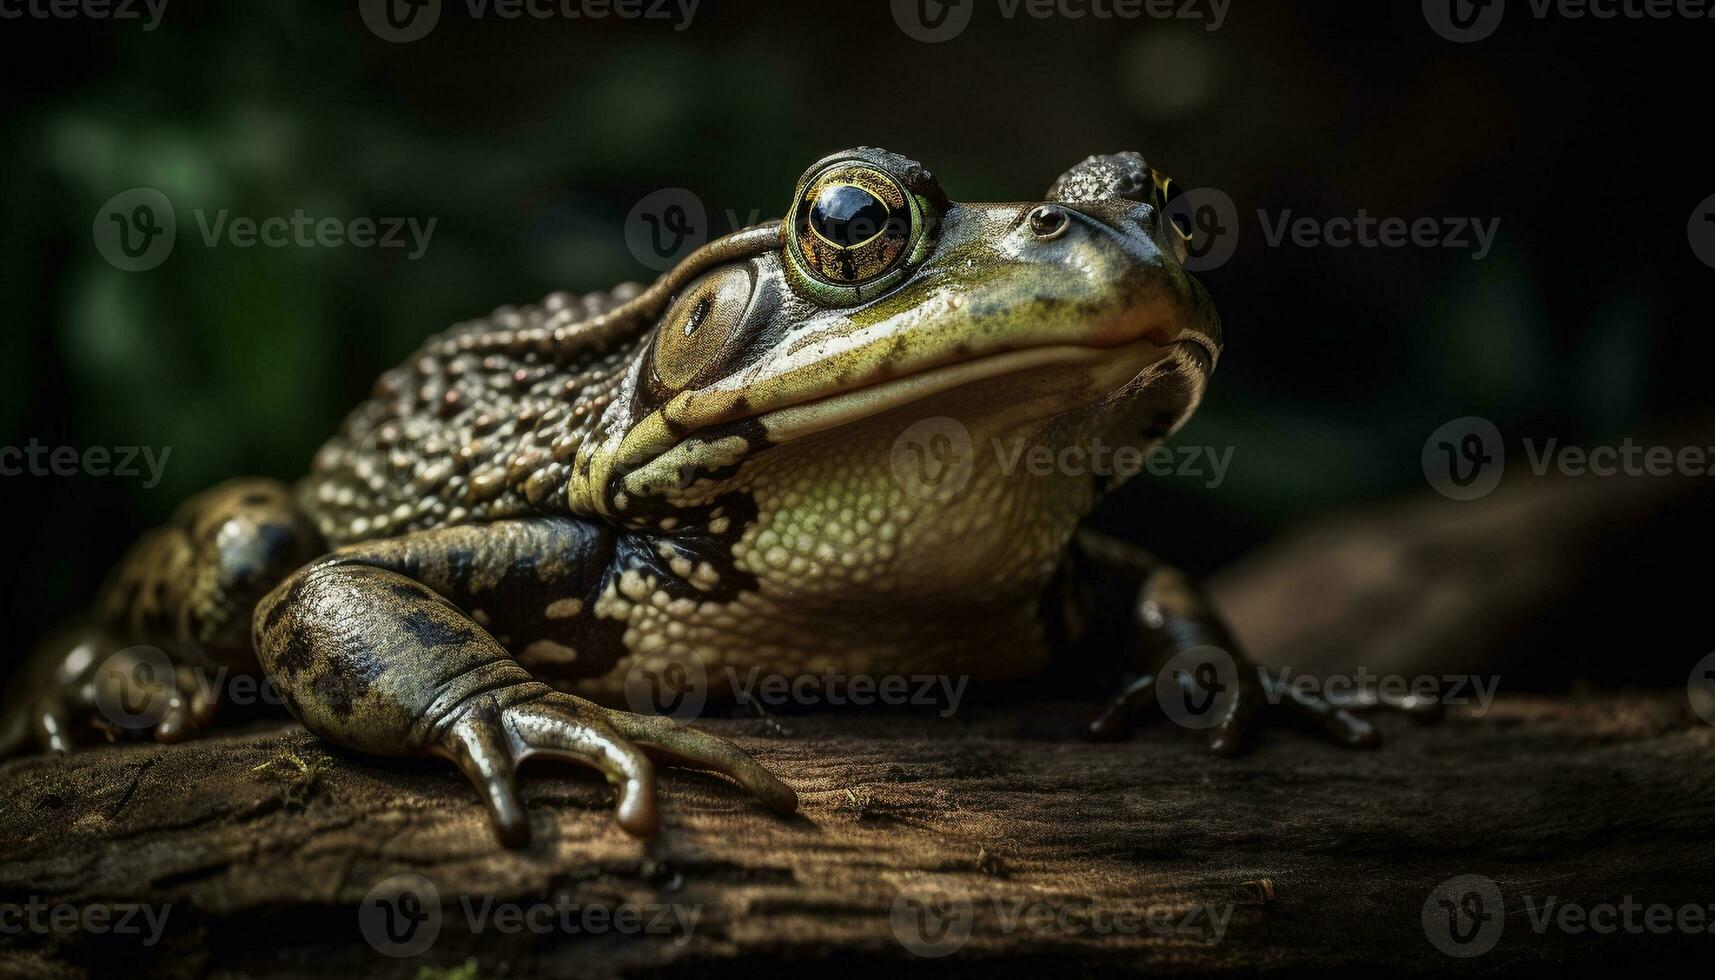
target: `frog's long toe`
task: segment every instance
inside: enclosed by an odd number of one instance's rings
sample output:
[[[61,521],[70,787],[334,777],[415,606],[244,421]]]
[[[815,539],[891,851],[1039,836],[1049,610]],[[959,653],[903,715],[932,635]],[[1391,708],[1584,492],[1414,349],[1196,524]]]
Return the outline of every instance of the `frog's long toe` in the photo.
[[[578,762],[602,772],[619,793],[615,819],[628,834],[652,838],[660,825],[654,797],[654,774],[650,759],[609,724],[604,711],[593,704],[550,691],[534,699],[501,707],[487,701],[472,706],[447,732],[441,750],[457,764],[484,797],[493,818],[497,835],[508,847],[527,844],[530,827],[516,787],[516,765],[536,755]]]
[[[799,799],[794,791],[742,749],[724,738],[684,726],[669,718],[647,716],[611,711],[608,718],[620,733],[640,746],[650,757],[671,765],[720,773],[731,778],[771,809],[781,813],[795,813]]]
[[[1287,712],[1314,725],[1338,744],[1352,748],[1374,748],[1380,744],[1380,733],[1375,727],[1346,708],[1335,704],[1320,695],[1294,689],[1289,686],[1284,691],[1278,702]]]

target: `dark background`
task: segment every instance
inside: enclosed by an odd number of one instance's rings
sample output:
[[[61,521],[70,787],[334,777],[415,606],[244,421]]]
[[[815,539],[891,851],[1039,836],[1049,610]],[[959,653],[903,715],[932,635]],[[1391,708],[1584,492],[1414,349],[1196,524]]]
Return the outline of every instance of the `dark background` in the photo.
[[[687,31],[663,21],[471,20],[454,0],[428,38],[403,45],[378,40],[350,3],[170,2],[156,31],[131,21],[0,20],[4,166],[0,263],[0,445],[172,447],[163,482],[146,490],[141,477],[0,477],[7,553],[0,567],[5,669],[47,625],[80,607],[127,543],[189,493],[233,474],[293,477],[374,378],[434,330],[502,304],[651,277],[626,248],[624,219],[645,195],[683,185],[704,200],[718,235],[726,213],[778,217],[802,168],[846,145],[879,144],[925,161],[956,200],[1037,200],[1060,172],[1089,153],[1135,148],[1186,185],[1221,187],[1237,201],[1243,225],[1235,258],[1203,278],[1224,313],[1229,346],[1208,401],[1179,441],[1235,448],[1231,473],[1218,489],[1185,477],[1132,483],[1098,517],[1195,571],[1210,571],[1316,515],[1427,491],[1418,459],[1428,433],[1455,416],[1485,415],[1517,439],[1602,443],[1687,425],[1711,408],[1712,280],[1686,240],[1691,211],[1715,189],[1707,152],[1708,58],[1715,22],[1534,19],[1520,0],[1493,38],[1459,46],[1432,33],[1416,0],[1284,3],[1238,0],[1216,33],[1197,21],[1002,18],[997,0],[980,0],[964,35],[940,45],[911,40],[883,3],[702,1]],[[1335,218],[1362,209],[1380,216],[1501,219],[1494,254],[1474,262],[1466,249],[1268,248],[1255,211]],[[191,209],[245,216],[410,216],[438,221],[426,256],[411,262],[401,249],[203,247]],[[105,200],[136,185],[161,189],[178,211],[178,247],[158,269],[122,273],[96,252],[90,227]]]

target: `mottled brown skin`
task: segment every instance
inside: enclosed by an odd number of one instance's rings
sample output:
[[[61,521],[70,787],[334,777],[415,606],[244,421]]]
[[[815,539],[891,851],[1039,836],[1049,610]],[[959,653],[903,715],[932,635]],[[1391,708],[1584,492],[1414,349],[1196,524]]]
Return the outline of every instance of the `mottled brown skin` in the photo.
[[[504,843],[523,844],[530,834],[512,772],[535,753],[574,759],[602,770],[619,789],[618,822],[640,836],[656,829],[651,761],[723,771],[778,811],[794,809],[795,794],[734,745],[669,720],[611,709],[637,671],[693,666],[720,695],[723,671],[959,674],[1000,681],[1038,673],[1056,655],[1128,662],[1140,675],[1092,727],[1097,735],[1121,734],[1133,709],[1155,701],[1155,664],[1194,647],[1235,648],[1226,629],[1185,575],[1078,525],[1112,481],[1097,474],[1008,472],[978,450],[960,487],[924,489],[899,476],[900,434],[918,420],[951,417],[979,448],[1000,437],[1053,448],[1093,442],[1148,448],[1170,435],[1194,410],[1221,350],[1220,321],[1202,288],[1181,267],[1185,238],[1163,213],[1173,186],[1134,153],[1091,158],[1061,177],[1041,204],[955,205],[922,166],[884,151],[860,148],[819,161],[798,184],[791,216],[712,242],[649,288],[548,300],[452,328],[382,378],[294,490],[264,481],[236,481],[192,500],[171,525],[144,538],[118,567],[88,625],[50,646],[7,717],[6,743],[70,750],[72,725],[126,678],[125,644],[154,644],[183,664],[265,672],[294,716],[319,735],[370,754],[448,757],[479,787]],[[214,710],[185,669],[163,668],[147,679],[166,707],[154,732],[166,742],[192,733]],[[1216,752],[1233,752],[1262,697],[1255,669],[1239,669],[1210,734]],[[1368,724],[1318,701],[1285,701],[1348,745],[1374,742]],[[850,210],[870,198],[887,213]]]

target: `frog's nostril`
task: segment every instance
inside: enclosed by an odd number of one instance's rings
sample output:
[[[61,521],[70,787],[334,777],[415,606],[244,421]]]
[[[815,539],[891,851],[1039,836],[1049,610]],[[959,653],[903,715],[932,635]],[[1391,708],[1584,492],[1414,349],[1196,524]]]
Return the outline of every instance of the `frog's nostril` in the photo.
[[[1063,209],[1050,205],[1040,205],[1031,211],[1028,218],[1031,231],[1041,239],[1054,239],[1065,233],[1070,226],[1070,221]]]

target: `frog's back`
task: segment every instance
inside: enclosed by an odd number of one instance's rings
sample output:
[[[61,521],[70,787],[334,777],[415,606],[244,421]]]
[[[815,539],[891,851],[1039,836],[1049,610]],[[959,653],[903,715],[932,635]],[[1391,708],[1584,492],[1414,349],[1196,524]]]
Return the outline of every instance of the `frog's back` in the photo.
[[[640,294],[641,286],[624,284],[612,290],[581,295],[558,292],[533,305],[499,308],[489,316],[461,323],[429,339],[408,360],[380,376],[370,397],[347,417],[339,432],[316,454],[310,474],[297,484],[297,500],[331,546],[441,526],[565,509],[565,489],[581,445],[622,381],[631,348],[631,329],[613,330],[608,317]]]

